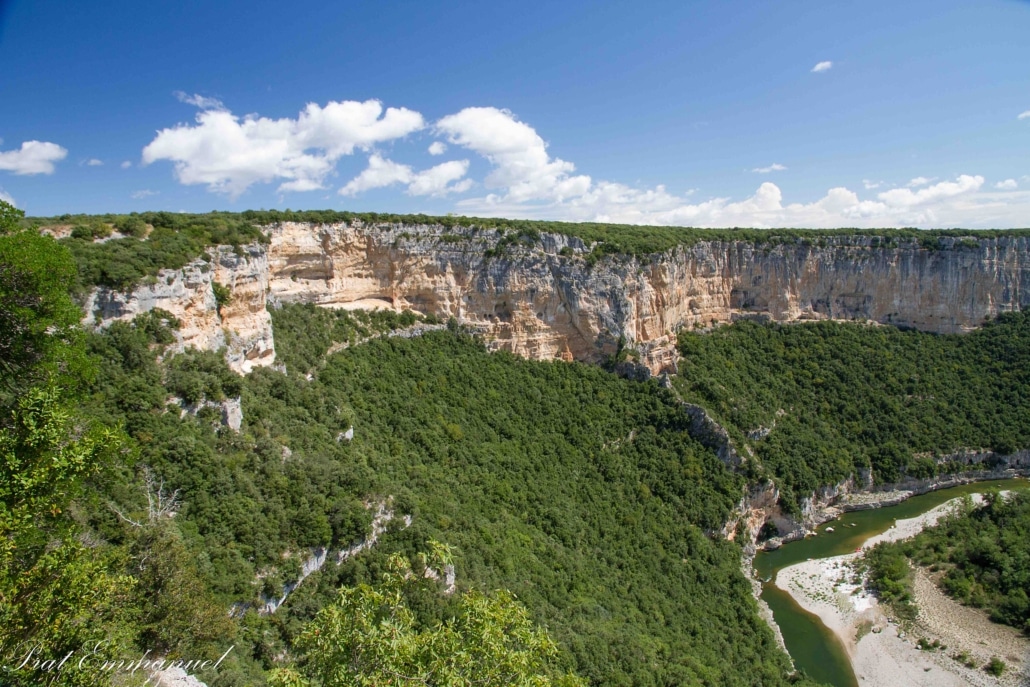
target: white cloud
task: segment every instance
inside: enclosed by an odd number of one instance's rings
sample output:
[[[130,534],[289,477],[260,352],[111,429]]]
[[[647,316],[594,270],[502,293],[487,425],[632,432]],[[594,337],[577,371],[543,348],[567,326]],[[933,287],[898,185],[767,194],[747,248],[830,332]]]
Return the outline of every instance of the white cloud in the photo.
[[[13,172],[18,175],[51,174],[55,171],[55,163],[65,158],[68,153],[66,149],[54,143],[34,140],[23,142],[20,149],[5,151],[0,151],[0,170]]]
[[[980,176],[960,175],[956,181],[952,182],[944,181],[917,191],[913,191],[909,188],[894,189],[878,194],[878,198],[892,207],[899,208],[905,208],[925,204],[978,190],[984,184],[984,177]]]
[[[385,187],[400,183],[408,185],[407,191],[410,195],[423,196],[443,196],[453,192],[458,193],[468,190],[472,185],[472,180],[457,181],[464,177],[469,167],[469,160],[446,162],[416,174],[410,166],[397,163],[384,158],[378,154],[371,154],[368,167],[338,191],[343,196],[353,196],[368,190]]]
[[[1001,190],[1016,190],[1018,187],[1018,182],[1014,179],[1009,178],[1003,181],[999,182],[994,185],[995,188]]]
[[[491,107],[471,107],[443,118],[436,123],[436,129],[445,134],[452,144],[463,146],[483,156],[493,164],[493,169],[483,182],[487,188],[503,190],[504,195],[493,197],[498,201],[515,203],[541,199],[560,200],[582,195],[591,187],[590,176],[570,176],[575,169],[574,164],[555,158],[550,158],[546,151],[546,143],[531,126],[517,120],[511,112]]]
[[[598,182],[588,193],[565,202],[537,206],[512,203],[490,202],[490,198],[462,201],[457,206],[466,213],[496,216],[536,217],[574,221],[604,221],[621,223],[713,227],[739,226],[756,227],[840,227],[930,226],[997,227],[1021,225],[1030,206],[1030,192],[1021,193],[1016,201],[1001,201],[999,194],[980,193],[983,177],[963,175],[953,182],[945,182],[917,191],[897,189],[880,193],[875,200],[862,200],[855,192],[843,187],[832,188],[820,199],[811,203],[785,203],[781,189],[773,183],[764,182],[753,195],[740,201],[718,198],[692,203],[684,196],[670,195],[662,185],[651,189],[636,189],[610,182]]]
[[[440,196],[466,192],[480,183],[487,191],[481,196],[458,201],[454,210],[470,215],[693,226],[810,227],[961,226],[970,228],[1024,226],[1030,213],[1030,191],[986,186],[982,176],[963,174],[945,182],[921,176],[903,187],[875,192],[887,186],[881,181],[863,180],[865,198],[845,187],[834,187],[812,203],[789,202],[780,186],[766,182],[745,199],[718,197],[694,199],[691,193],[672,193],[663,185],[641,188],[576,173],[575,164],[550,155],[547,144],[534,128],[506,110],[490,107],[467,108],[436,121],[433,129],[450,144],[478,153],[491,165],[484,180],[469,179],[470,160],[451,160],[421,171],[390,159],[377,147],[425,127],[421,114],[402,108],[385,109],[378,101],[309,104],[296,118],[272,119],[255,116],[238,117],[225,110],[205,109],[196,114],[196,122],[159,131],[143,152],[143,164],[165,159],[174,161],[176,177],[184,184],[205,184],[211,190],[237,196],[255,183],[277,180],[281,192],[324,189],[340,157],[362,150],[368,153],[368,167],[338,190],[347,197],[377,188],[400,186],[411,196]],[[430,153],[444,154],[449,148],[438,140],[428,147]],[[768,173],[786,168],[778,163],[754,171]]]
[[[145,189],[136,191],[131,194],[131,198],[136,199],[144,199],[159,194],[159,192],[148,189]]]
[[[323,189],[326,177],[332,173],[339,158],[353,153],[355,149],[370,149],[376,144],[403,137],[424,127],[422,114],[403,108],[384,108],[378,100],[330,102],[324,107],[311,102],[295,118],[270,119],[251,114],[241,118],[226,110],[204,110],[196,114],[196,125],[185,124],[159,131],[153,141],[142,150],[143,165],[159,160],[174,161],[176,178],[183,184],[204,184],[211,191],[237,197],[253,184],[280,179],[279,192]]]
[[[936,180],[936,176],[935,178],[929,178],[921,176],[911,179],[906,185],[906,187],[911,188],[916,188],[927,185]]]
[[[1017,117],[1018,120],[1022,120],[1030,118],[1030,109],[1019,114]]]
[[[12,196],[7,193],[0,188],[0,200],[8,203],[13,206],[17,207],[17,204]]]
[[[755,173],[762,174],[767,174],[776,171],[783,171],[787,170],[787,167],[781,164],[777,163],[773,163],[772,165],[766,167],[756,168],[750,170]]]
[[[95,158],[87,159],[83,164],[92,167],[103,166],[103,161]]]
[[[428,151],[430,155],[437,156],[443,154],[447,149],[447,145],[439,141],[435,141],[428,147]]]
[[[861,199],[855,191],[842,187],[831,188],[822,198],[810,203],[788,203],[778,185],[763,182],[752,196],[737,201],[719,197],[694,202],[689,194],[671,194],[664,185],[639,189],[624,184],[572,175],[573,164],[547,155],[545,142],[530,125],[519,121],[509,112],[492,108],[470,108],[441,119],[435,127],[453,142],[483,155],[493,166],[483,185],[494,191],[485,196],[460,200],[455,209],[470,215],[713,227],[738,226],[763,227],[841,227],[942,226],[987,227],[1022,226],[1030,209],[1030,191],[1004,194],[983,191],[983,176],[961,175],[954,180],[935,183],[929,178],[914,180],[915,187],[886,190],[871,198]],[[865,181],[866,191],[881,186],[882,182]]]
[[[197,94],[190,95],[182,91],[175,91],[174,94],[179,101],[199,108],[203,110],[220,110],[225,109],[221,100],[211,97],[207,97]]]
[[[398,183],[410,183],[413,177],[412,167],[405,165],[399,164],[383,158],[378,154],[371,154],[368,167],[338,191],[343,196],[353,196],[365,191],[377,188],[386,187]]]
[[[127,160],[121,163],[120,167],[123,169],[128,169],[132,167],[132,162]]]
[[[408,193],[417,196],[442,196],[452,193],[461,193],[468,190],[473,185],[473,181],[469,179],[462,180],[469,168],[469,160],[461,160],[459,161],[449,161],[433,167],[416,175],[409,185]]]
[[[833,67],[833,61],[819,61],[811,70],[812,73],[821,73],[825,72],[829,70]]]

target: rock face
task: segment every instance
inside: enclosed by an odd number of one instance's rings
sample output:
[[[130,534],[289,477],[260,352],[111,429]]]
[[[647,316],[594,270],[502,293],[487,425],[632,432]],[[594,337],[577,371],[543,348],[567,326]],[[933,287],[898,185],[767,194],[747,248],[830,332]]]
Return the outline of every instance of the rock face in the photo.
[[[1030,239],[1006,236],[980,239],[942,238],[926,248],[917,240],[886,240],[865,236],[840,236],[766,245],[742,241],[704,241],[647,257],[610,256],[594,262],[585,258],[593,247],[576,238],[546,233],[530,244],[502,238],[501,232],[434,225],[284,223],[268,227],[269,246],[249,246],[241,256],[224,247],[213,251],[209,262],[197,261],[127,295],[101,290],[93,296],[89,310],[103,322],[160,306],[183,319],[182,345],[210,348],[227,347],[230,364],[240,372],[274,362],[273,339],[266,305],[307,301],[327,307],[412,309],[454,319],[482,334],[488,345],[530,358],[600,361],[625,345],[655,374],[676,369],[675,335],[680,328],[706,327],[743,318],[765,318],[782,322],[825,319],[870,321],[945,333],[969,331],[1000,312],[1023,309],[1030,303]],[[212,279],[231,287],[233,301],[218,314],[211,288]]]
[[[255,367],[273,364],[275,355],[271,318],[266,306],[269,276],[267,252],[265,246],[254,245],[243,248],[240,255],[230,247],[222,246],[211,250],[206,259],[195,260],[179,270],[162,270],[155,280],[140,285],[128,293],[105,288],[94,290],[85,306],[87,319],[105,326],[116,320],[130,320],[139,314],[157,308],[168,311],[181,321],[176,350],[192,347],[202,350],[225,349],[230,367],[240,373],[247,373]],[[214,293],[213,282],[227,286],[231,293],[231,301],[219,308]]]

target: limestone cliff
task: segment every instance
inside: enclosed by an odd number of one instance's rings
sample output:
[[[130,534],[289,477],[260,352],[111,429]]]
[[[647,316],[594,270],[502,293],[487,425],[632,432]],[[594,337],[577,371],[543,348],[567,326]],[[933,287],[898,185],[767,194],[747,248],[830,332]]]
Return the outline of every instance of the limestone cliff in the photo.
[[[266,306],[287,302],[312,302],[327,307],[412,309],[455,319],[482,334],[490,346],[531,358],[600,361],[625,342],[652,372],[675,369],[675,332],[684,327],[705,327],[746,317],[765,317],[777,321],[855,319],[950,333],[971,330],[996,313],[1025,308],[1030,300],[1030,238],[1006,237],[975,239],[943,238],[926,248],[916,240],[887,241],[870,236],[824,237],[768,245],[739,241],[702,241],[648,257],[609,256],[596,261],[586,258],[592,248],[577,238],[547,233],[531,243],[513,242],[494,229],[447,228],[437,225],[368,224],[316,224],[284,223],[268,227],[269,245],[248,247],[242,256],[222,247],[208,259],[168,273],[126,295],[100,290],[89,307],[98,318],[127,317],[151,307],[163,307],[184,319],[183,344],[211,348],[227,345],[231,364],[241,372],[274,362],[273,340]],[[233,301],[218,314],[210,288],[212,279],[232,287]]]
[[[158,308],[168,311],[181,321],[176,350],[191,346],[201,350],[225,349],[228,362],[236,372],[247,373],[256,366],[270,365],[274,360],[274,342],[271,325],[271,318],[266,306],[269,276],[267,254],[264,246],[250,246],[238,253],[224,246],[211,250],[206,258],[197,260],[178,270],[163,270],[156,279],[140,285],[128,293],[105,288],[94,290],[85,307],[87,315],[102,326],[119,319],[128,320],[143,312]],[[218,308],[213,287],[215,282],[228,287],[231,294],[231,301]]]

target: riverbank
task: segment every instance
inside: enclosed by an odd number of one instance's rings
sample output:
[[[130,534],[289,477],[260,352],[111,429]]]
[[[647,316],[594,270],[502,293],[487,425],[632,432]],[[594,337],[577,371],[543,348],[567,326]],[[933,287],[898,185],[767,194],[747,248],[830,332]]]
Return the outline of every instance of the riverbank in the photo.
[[[986,471],[972,471],[936,477],[928,480],[919,480],[902,487],[890,489],[861,490],[845,494],[826,510],[832,515],[834,519],[844,513],[895,506],[913,497],[936,491],[949,489],[962,485],[1023,477],[1030,477],[1030,467]]]
[[[1029,683],[1030,641],[1013,629],[991,623],[982,612],[964,607],[941,594],[929,580],[916,577],[916,603],[920,610],[917,620],[903,628],[894,623],[874,597],[864,591],[854,565],[860,554],[850,554],[803,562],[780,570],[774,583],[792,596],[801,607],[814,614],[837,636],[847,651],[859,684],[875,687],[905,684],[930,687],[960,687],[964,685],[1025,685]],[[861,548],[866,549],[882,541],[897,541],[914,536],[957,506],[959,499],[953,499],[917,517],[899,521],[889,530],[866,541]],[[964,651],[981,666],[994,654],[1004,659],[1010,668],[1001,679],[993,678],[979,669],[970,669],[951,657]],[[917,645],[919,638],[947,646],[946,650],[921,651]],[[847,532],[848,519],[845,514],[838,527]],[[824,532],[821,536],[832,537],[833,533]]]
[[[820,496],[818,492],[808,501],[799,520],[792,517],[773,519],[779,530],[785,534],[769,538],[757,546],[766,551],[776,550],[785,544],[803,539],[811,534],[817,527],[851,513],[898,506],[911,498],[962,486],[994,481],[998,482],[1021,478],[1030,478],[1030,468],[1025,465],[1028,459],[1023,454],[1029,452],[1020,452],[1009,458],[1019,460],[1019,466],[987,471],[970,471],[892,485],[888,488],[861,488],[854,491],[850,490],[851,479],[827,489],[828,493]]]

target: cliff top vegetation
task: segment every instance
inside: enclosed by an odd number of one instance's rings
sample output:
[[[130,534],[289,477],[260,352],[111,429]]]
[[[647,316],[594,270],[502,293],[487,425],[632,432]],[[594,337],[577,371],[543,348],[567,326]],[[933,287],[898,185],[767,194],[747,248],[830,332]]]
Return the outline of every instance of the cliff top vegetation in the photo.
[[[94,244],[93,239],[108,237],[114,229],[125,235],[140,238],[153,228],[148,238],[171,243],[171,234],[187,233],[190,245],[170,246],[155,252],[153,263],[165,267],[179,266],[200,255],[205,246],[219,244],[239,245],[246,242],[264,240],[264,234],[257,228],[287,221],[321,224],[343,223],[433,225],[451,229],[501,230],[511,237],[532,243],[538,240],[541,233],[553,233],[578,238],[591,247],[593,259],[615,254],[640,256],[659,253],[704,241],[743,241],[764,245],[815,242],[832,238],[860,237],[872,239],[875,246],[891,246],[913,239],[929,250],[943,247],[941,239],[979,239],[1006,236],[1030,237],[1030,229],[992,230],[945,229],[924,230],[912,228],[888,229],[806,229],[704,228],[568,222],[451,216],[407,215],[320,210],[299,211],[249,210],[240,213],[214,212],[203,214],[148,212],[125,215],[64,215],[46,218],[39,217],[22,220],[25,226],[50,227],[57,226],[72,227],[72,249],[75,254],[126,251],[128,244],[125,238]],[[100,275],[85,274],[86,282],[121,287],[132,280],[125,274],[101,270]],[[132,265],[146,260],[115,260]],[[973,243],[959,242],[960,247],[974,247]],[[450,234],[452,240],[461,240],[461,234]],[[147,275],[153,271],[144,265],[141,270]]]

